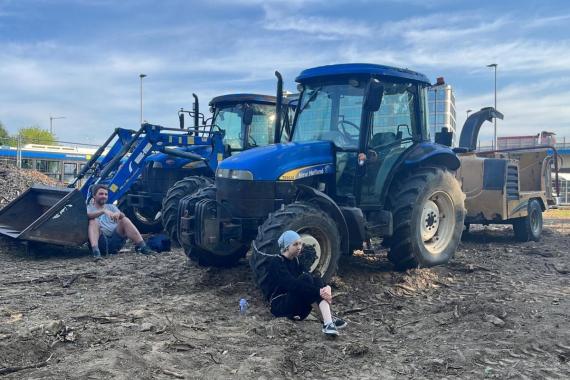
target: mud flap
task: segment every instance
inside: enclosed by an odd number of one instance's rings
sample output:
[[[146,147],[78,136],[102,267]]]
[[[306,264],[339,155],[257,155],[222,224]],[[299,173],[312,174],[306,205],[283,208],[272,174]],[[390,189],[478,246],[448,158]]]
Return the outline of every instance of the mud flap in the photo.
[[[31,187],[1,210],[0,211],[0,234],[21,240],[34,241],[67,246],[77,246],[83,244],[88,238],[87,232],[88,226],[87,212],[84,197],[78,189],[62,188],[54,188],[36,185]]]

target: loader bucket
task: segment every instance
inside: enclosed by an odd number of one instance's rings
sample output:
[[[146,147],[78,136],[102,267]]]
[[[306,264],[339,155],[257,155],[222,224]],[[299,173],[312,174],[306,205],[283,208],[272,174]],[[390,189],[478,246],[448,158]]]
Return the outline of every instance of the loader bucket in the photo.
[[[84,197],[78,189],[62,188],[56,188],[34,185],[22,194],[0,210],[0,234],[21,240],[42,242],[59,245],[74,246],[80,245],[87,240],[88,219]]]

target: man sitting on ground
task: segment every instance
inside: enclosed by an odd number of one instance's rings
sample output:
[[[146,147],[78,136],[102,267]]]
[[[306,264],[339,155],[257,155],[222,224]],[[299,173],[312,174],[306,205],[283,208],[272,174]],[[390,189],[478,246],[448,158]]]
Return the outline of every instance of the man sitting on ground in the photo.
[[[101,184],[97,184],[92,187],[93,201],[87,208],[87,213],[89,220],[88,235],[93,254],[95,260],[101,259],[100,245],[105,248],[107,254],[116,253],[123,247],[127,238],[133,241],[136,251],[143,254],[149,254],[153,252],[145,243],[140,233],[130,220],[114,205],[106,203],[108,199],[108,190],[107,186]]]

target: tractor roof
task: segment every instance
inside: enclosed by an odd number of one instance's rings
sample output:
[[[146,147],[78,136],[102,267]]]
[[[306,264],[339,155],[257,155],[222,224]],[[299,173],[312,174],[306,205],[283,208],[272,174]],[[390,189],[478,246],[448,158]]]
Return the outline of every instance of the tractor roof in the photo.
[[[368,75],[387,76],[420,82],[430,84],[428,78],[423,74],[406,69],[374,64],[362,63],[351,63],[347,64],[343,64],[329,65],[312,68],[302,71],[296,79],[297,82],[304,82],[311,79],[322,77],[356,75]]]
[[[255,94],[245,94],[231,94],[219,96],[212,99],[209,104],[211,106],[218,106],[235,103],[246,103],[244,102],[253,103],[261,103],[266,104],[275,105],[276,101],[276,97],[267,95]]]

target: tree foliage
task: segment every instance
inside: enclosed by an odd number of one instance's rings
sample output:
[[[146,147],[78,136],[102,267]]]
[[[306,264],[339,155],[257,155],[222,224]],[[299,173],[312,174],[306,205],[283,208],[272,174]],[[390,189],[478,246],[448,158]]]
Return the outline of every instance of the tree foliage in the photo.
[[[29,127],[20,129],[19,133],[21,136],[21,142],[23,145],[32,143],[37,144],[52,145],[56,145],[56,136],[52,133],[47,130],[43,129],[38,126]]]
[[[2,139],[3,140],[8,138],[9,136],[9,135],[2,122],[0,120],[0,139]]]

